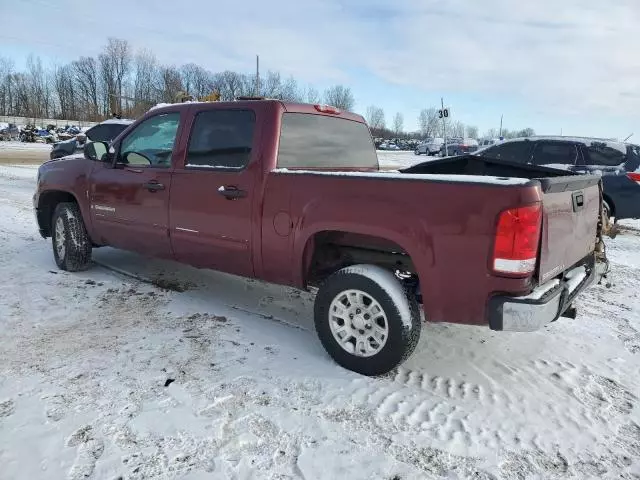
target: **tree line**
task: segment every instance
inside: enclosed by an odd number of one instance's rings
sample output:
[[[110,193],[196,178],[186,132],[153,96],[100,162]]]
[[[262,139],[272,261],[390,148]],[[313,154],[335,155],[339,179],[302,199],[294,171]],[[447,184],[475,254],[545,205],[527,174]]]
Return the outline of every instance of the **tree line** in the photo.
[[[385,138],[441,138],[446,137],[472,138],[479,139],[479,128],[474,125],[467,125],[462,122],[453,120],[451,116],[441,119],[438,107],[431,107],[422,109],[419,114],[417,120],[420,132],[403,134],[404,117],[399,111],[393,118],[391,128],[387,127],[384,110],[380,107],[372,105],[366,109],[365,117],[374,136]],[[512,131],[503,127],[501,132],[493,127],[484,133],[483,138],[497,138],[501,135],[505,138],[515,138],[535,135],[535,131],[530,128]]]
[[[290,101],[330,104],[345,110],[353,110],[355,100],[350,88],[340,85],[332,86],[321,93],[312,86],[302,86],[292,77],[282,77],[279,72],[268,71],[257,80],[255,74],[245,74],[231,71],[212,72],[194,63],[190,63],[180,66],[161,64],[150,50],[135,51],[128,41],[110,37],[98,57],[83,56],[67,64],[46,68],[39,57],[30,56],[27,60],[25,71],[15,71],[14,64],[10,59],[0,57],[0,115],[34,118],[53,118],[95,121],[117,114],[127,117],[139,116],[157,103],[172,103],[184,93],[196,99],[210,98],[219,95],[220,100],[229,101],[241,96],[262,96]]]
[[[97,57],[83,56],[69,63],[45,68],[39,57],[29,56],[24,71],[16,71],[11,59],[0,57],[0,115],[33,118],[53,118],[88,121],[98,121],[116,114],[135,119],[157,103],[172,103],[186,93],[195,99],[207,99],[219,95],[220,100],[229,101],[241,96],[261,96],[289,101],[330,104],[346,111],[353,111],[355,99],[351,89],[342,85],[335,85],[322,92],[310,85],[301,85],[293,76],[283,77],[279,72],[269,71],[258,79],[255,74],[245,74],[232,71],[212,72],[194,63],[178,66],[161,64],[150,50],[135,50],[128,41],[110,37]],[[404,116],[398,111],[387,128],[384,109],[371,104],[366,110],[365,117],[375,137],[392,138],[420,138],[445,136],[454,137],[478,137],[478,128],[446,117],[444,126],[436,107],[422,108],[417,119],[419,132],[407,134],[404,128]],[[532,128],[513,132],[503,128],[502,135],[507,138],[534,134]],[[484,136],[493,138],[499,136],[499,132],[492,128]]]

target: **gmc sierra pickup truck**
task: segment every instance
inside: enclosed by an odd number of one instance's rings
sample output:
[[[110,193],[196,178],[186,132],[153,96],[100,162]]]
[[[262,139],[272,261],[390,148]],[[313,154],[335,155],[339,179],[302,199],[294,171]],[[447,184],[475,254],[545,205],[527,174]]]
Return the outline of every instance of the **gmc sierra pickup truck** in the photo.
[[[276,100],[248,99],[230,102],[176,104],[152,109],[121,133],[111,144],[92,142],[83,154],[50,161],[39,167],[34,205],[41,235],[51,238],[57,267],[74,272],[90,266],[92,248],[108,246],[303,289],[317,288],[314,317],[317,334],[328,353],[341,366],[368,375],[385,374],[409,356],[418,342],[422,321],[419,304],[427,321],[487,325],[493,330],[535,331],[573,308],[572,301],[596,277],[595,258],[600,244],[601,184],[598,176],[567,176],[561,172],[472,157],[459,157],[423,163],[400,172],[381,172],[369,129],[362,117],[329,106],[285,103]]]

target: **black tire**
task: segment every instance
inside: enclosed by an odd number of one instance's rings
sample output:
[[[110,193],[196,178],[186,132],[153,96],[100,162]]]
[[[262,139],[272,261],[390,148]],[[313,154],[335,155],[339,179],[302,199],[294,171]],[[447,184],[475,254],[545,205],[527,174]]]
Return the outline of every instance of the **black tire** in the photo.
[[[51,229],[52,244],[54,257],[57,265],[60,269],[72,272],[84,270],[88,268],[91,261],[92,243],[87,233],[81,212],[77,204],[69,202],[67,203],[59,203],[56,207],[52,216]]]
[[[420,338],[421,320],[418,304],[414,295],[407,292],[393,273],[373,265],[356,265],[341,270],[328,277],[318,291],[314,307],[315,326],[318,337],[327,352],[342,367],[367,376],[384,375],[406,360],[413,352]],[[388,335],[384,344],[379,351],[371,356],[363,357],[347,351],[338,342],[331,331],[330,308],[333,301],[347,290],[360,290],[377,301],[387,318]]]

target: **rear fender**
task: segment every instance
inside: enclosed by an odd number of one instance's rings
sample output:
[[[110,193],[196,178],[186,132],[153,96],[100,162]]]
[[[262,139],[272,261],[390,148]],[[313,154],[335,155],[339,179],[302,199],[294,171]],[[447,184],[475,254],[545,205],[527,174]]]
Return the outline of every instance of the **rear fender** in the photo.
[[[381,239],[398,245],[410,258],[416,269],[418,275],[424,282],[428,278],[430,269],[434,267],[434,251],[432,237],[420,221],[414,218],[407,218],[405,222],[393,229],[387,228],[380,219],[393,214],[397,217],[397,213],[391,212],[389,204],[381,201],[372,200],[366,212],[360,211],[356,214],[349,209],[344,208],[337,211],[333,202],[315,202],[307,206],[303,211],[303,217],[298,220],[294,233],[292,276],[295,285],[305,288],[307,284],[307,274],[314,248],[314,238],[316,234],[326,231],[330,231],[364,235]],[[420,287],[425,289],[425,282]]]

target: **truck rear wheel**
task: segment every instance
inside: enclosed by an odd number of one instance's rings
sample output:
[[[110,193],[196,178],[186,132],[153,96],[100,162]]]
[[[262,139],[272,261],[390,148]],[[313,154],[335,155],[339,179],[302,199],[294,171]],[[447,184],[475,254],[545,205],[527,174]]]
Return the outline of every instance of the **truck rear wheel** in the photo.
[[[52,217],[52,223],[51,232],[54,257],[57,265],[60,269],[73,272],[76,271],[84,270],[89,266],[91,259],[92,244],[85,227],[81,212],[77,204],[69,202],[57,204]]]
[[[406,291],[401,283],[393,273],[380,267],[372,265],[357,265],[342,269],[329,277],[320,288],[315,301],[315,327],[320,340],[327,352],[338,364],[352,371],[371,376],[387,373],[408,358],[414,350],[419,340],[421,328],[421,321],[417,302],[414,296]]]

